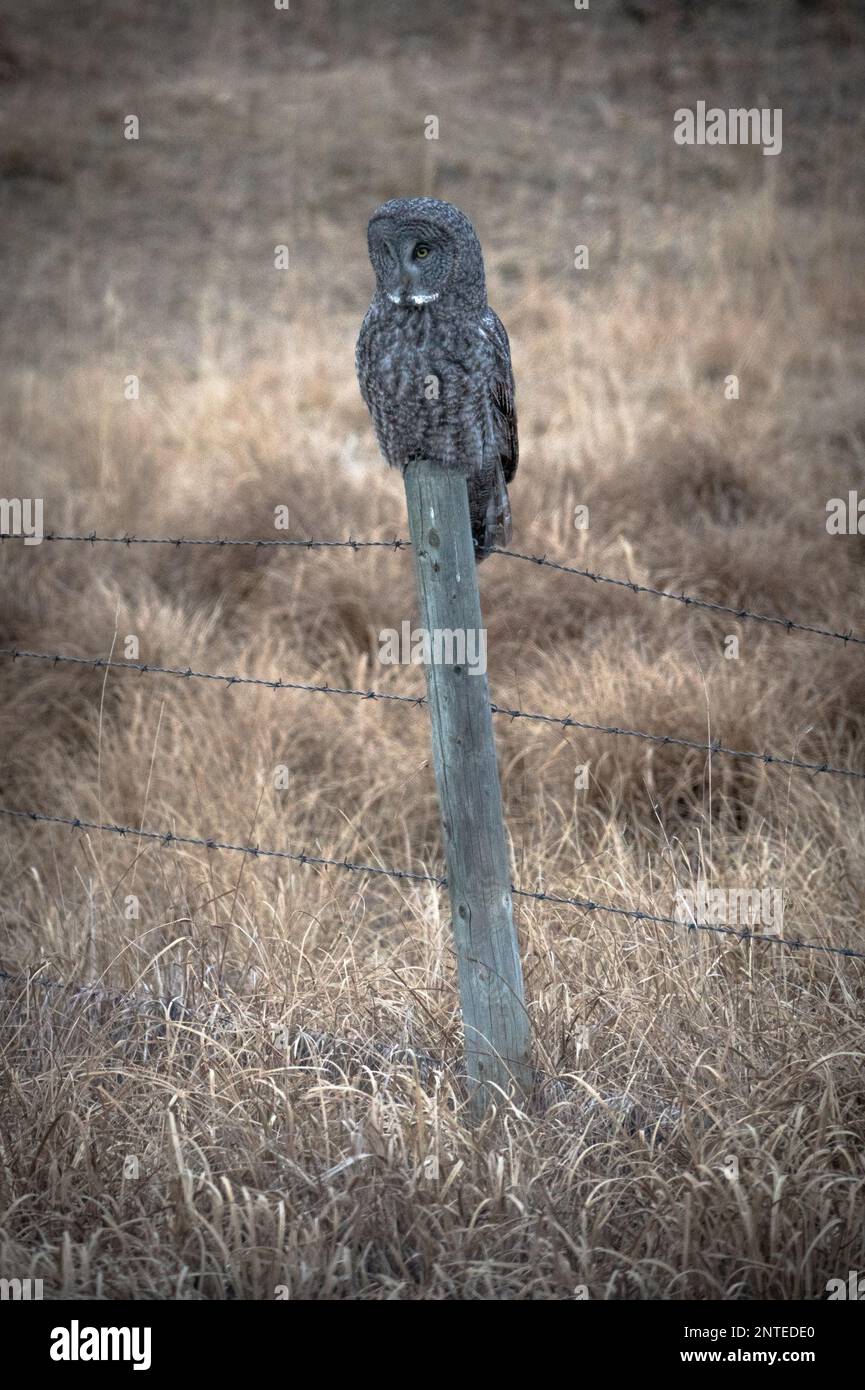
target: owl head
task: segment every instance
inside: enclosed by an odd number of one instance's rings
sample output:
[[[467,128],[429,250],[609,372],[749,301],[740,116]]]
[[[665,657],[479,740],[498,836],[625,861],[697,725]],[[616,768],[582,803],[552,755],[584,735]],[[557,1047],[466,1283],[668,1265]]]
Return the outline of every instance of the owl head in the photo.
[[[391,200],[378,208],[370,220],[368,228],[369,255],[376,276],[377,292],[385,301],[397,306],[421,309],[433,306],[456,309],[482,309],[486,307],[486,296],[483,257],[479,241],[470,220],[455,205],[432,198],[417,197]]]

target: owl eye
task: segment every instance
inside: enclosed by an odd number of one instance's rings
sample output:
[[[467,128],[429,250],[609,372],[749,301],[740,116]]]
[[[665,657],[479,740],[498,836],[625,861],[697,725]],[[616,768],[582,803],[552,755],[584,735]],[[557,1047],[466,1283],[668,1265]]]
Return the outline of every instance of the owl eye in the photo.
[[[431,248],[422,242],[415,247],[414,253],[414,257],[416,260],[428,258]]]

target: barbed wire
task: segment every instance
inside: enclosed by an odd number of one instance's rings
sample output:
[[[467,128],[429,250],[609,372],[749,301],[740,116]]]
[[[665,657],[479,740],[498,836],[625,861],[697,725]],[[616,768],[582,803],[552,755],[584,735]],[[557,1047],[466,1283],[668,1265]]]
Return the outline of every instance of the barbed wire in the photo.
[[[120,536],[99,535],[96,531],[74,534],[64,534],[48,531],[39,539],[48,542],[80,542],[92,545],[101,544],[167,546],[177,548],[188,546],[225,548],[230,547],[243,547],[260,549],[275,548],[294,548],[312,550],[345,548],[357,551],[363,549],[380,548],[396,550],[411,549],[411,541],[398,538],[386,539],[353,539],[278,538],[186,537],[141,537],[126,533]],[[0,533],[0,541],[27,539],[22,533]]]
[[[168,845],[186,845],[345,870],[446,887],[447,878],[285,850],[275,850],[217,840],[50,815],[46,813],[0,808],[0,815],[132,837]],[[8,648],[0,650],[0,656],[105,669],[112,668],[219,682],[227,686],[248,685],[411,704],[420,707],[427,704],[425,697],[304,682],[197,671],[187,668],[96,657],[89,658]],[[768,753],[725,747],[718,739],[710,743],[672,736],[511,708],[492,703],[493,714],[568,728],[641,739],[655,743],[794,768],[799,770],[865,779],[865,772]],[[653,913],[511,885],[515,896],[614,915],[633,921],[707,931],[747,941],[769,942],[794,949],[865,959],[865,952],[756,933],[718,924],[686,922]],[[108,536],[48,532],[42,538],[49,541],[180,546],[329,549],[410,548],[411,543],[403,540],[327,540],[284,538],[269,539]],[[845,642],[865,645],[865,639],[813,625],[674,593],[519,552],[496,548],[494,553],[661,598],[671,599],[692,606]],[[0,532],[0,541],[22,537]]]
[[[303,865],[339,868],[350,872],[367,873],[397,880],[427,883],[439,888],[448,888],[448,878],[421,872],[360,863],[300,852],[237,844],[210,837],[206,838],[93,821],[78,817],[63,817],[37,811],[0,807],[0,817],[66,826],[72,829],[105,832],[128,838],[157,842],[163,846],[190,846],[215,851],[226,851],[256,858],[287,860]],[[620,907],[589,899],[527,889],[511,884],[512,895],[536,901],[572,907],[591,913],[604,913],[634,921],[714,933],[746,942],[751,941],[783,946],[792,949],[865,960],[865,952],[826,943],[814,943],[715,924],[681,920],[636,909]]]
[[[742,941],[754,941],[785,946],[790,949],[837,955],[865,960],[865,952],[827,944],[806,942],[796,939],[751,932],[748,928],[738,928],[717,924],[704,923],[693,920],[683,920],[647,912],[642,910],[619,907],[583,898],[561,895],[540,890],[528,890],[512,885],[514,895],[534,900],[575,907],[588,912],[599,912],[623,917],[630,920],[683,928],[689,931],[705,931],[735,938]]]
[[[56,653],[44,653],[14,648],[2,648],[0,658],[40,660],[52,664],[72,664],[94,669],[121,669],[146,674],[168,675],[185,679],[210,681],[224,684],[228,687],[239,685],[257,686],[277,690],[293,690],[303,692],[353,697],[371,701],[389,701],[419,706],[426,705],[426,697],[348,687],[332,686],[326,683],[293,682],[278,678],[274,679],[235,674],[226,674],[198,671],[188,667],[173,667],[152,663],[146,663],[97,657],[79,657]]]
[[[865,638],[854,635],[852,630],[837,631],[818,625],[804,623],[790,618],[753,611],[746,607],[729,605],[651,586],[551,560],[544,556],[533,555],[494,547],[490,552],[588,579],[596,583],[608,584],[624,588],[635,594],[643,594],[680,603],[686,606],[725,614],[736,618],[780,627],[789,632],[797,631],[824,638],[839,641],[846,645],[852,644],[865,646]]]
[[[688,607],[727,615],[738,619],[781,628],[788,633],[799,632],[844,644],[865,646],[865,637],[855,635],[852,629],[838,630],[788,617],[758,612],[743,606],[731,605],[665,589],[549,559],[546,555],[536,555],[493,546],[488,552],[590,580],[595,583],[621,587],[635,594],[643,594],[676,602]],[[99,544],[168,546],[178,548],[185,546],[210,547],[243,547],[259,549],[289,548],[310,550],[347,549],[355,551],[377,548],[396,550],[411,549],[411,541],[396,537],[388,539],[244,538],[220,537],[142,537],[127,533],[120,536],[99,535],[96,531],[66,534],[50,531],[44,533],[41,539],[47,541]],[[22,533],[0,533],[0,541],[25,539]]]
[[[865,772],[833,765],[827,762],[816,763],[772,753],[737,749],[724,745],[718,739],[708,743],[679,736],[664,735],[622,727],[577,720],[569,716],[555,716],[509,708],[492,704],[492,712],[515,720],[522,719],[586,731],[639,739],[661,746],[677,746],[705,752],[712,756],[718,755],[754,761],[766,766],[786,766],[796,770],[833,775],[865,780]]]
[[[406,870],[397,870],[300,852],[262,848],[258,846],[241,845],[215,839],[180,835],[170,831],[153,831],[135,827],[88,821],[78,817],[61,817],[34,811],[24,811],[0,807],[0,815],[33,821],[66,825],[73,829],[96,830],[139,839],[159,842],[165,846],[178,844],[239,853],[247,856],[291,861],[299,864],[323,867],[337,867],[354,872],[361,872],[397,879],[431,883],[440,886],[446,886],[446,880],[432,875]]]
[[[221,683],[227,686],[246,685],[356,698],[368,701],[388,701],[424,707],[427,703],[426,697],[317,683],[297,682],[236,674],[213,673],[180,667],[99,657],[79,657],[57,653],[45,653],[16,648],[2,648],[0,658],[37,660],[52,664],[72,664],[94,669],[115,669]],[[520,720],[648,741],[660,746],[678,746],[715,755],[759,762],[766,766],[785,766],[796,770],[865,780],[865,771],[841,767],[825,762],[817,763],[764,751],[733,749],[716,740],[707,743],[692,739],[579,720],[569,715],[559,716],[507,707],[493,702],[490,706],[491,712],[514,721]]]

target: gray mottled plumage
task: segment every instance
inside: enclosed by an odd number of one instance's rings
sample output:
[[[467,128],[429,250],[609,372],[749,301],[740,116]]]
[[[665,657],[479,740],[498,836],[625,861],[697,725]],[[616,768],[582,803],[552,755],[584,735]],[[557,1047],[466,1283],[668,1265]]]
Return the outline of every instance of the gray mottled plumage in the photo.
[[[376,275],[376,289],[357,341],[356,365],[361,394],[369,409],[382,451],[389,465],[403,470],[412,458],[431,458],[466,475],[477,560],[483,559],[490,546],[507,544],[512,534],[507,486],[517,470],[518,448],[513,378],[508,338],[502,323],[487,303],[482,249],[470,220],[457,208],[441,200],[422,197],[392,200],[375,210],[368,227],[369,256]]]

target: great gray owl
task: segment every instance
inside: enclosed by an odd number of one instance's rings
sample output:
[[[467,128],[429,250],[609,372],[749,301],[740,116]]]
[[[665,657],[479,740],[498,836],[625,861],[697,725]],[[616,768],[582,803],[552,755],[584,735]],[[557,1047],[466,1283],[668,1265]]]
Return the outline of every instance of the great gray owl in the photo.
[[[482,249],[470,220],[454,205],[430,197],[394,199],[377,208],[368,225],[369,256],[376,276],[376,290],[361,327],[356,350],[356,367],[361,393],[371,415],[382,452],[390,466],[402,470],[414,458],[429,458],[466,475],[476,560],[483,560],[492,545],[506,545],[511,537],[511,516],[507,488],[518,467],[518,440],[509,341],[502,323],[487,303]]]

